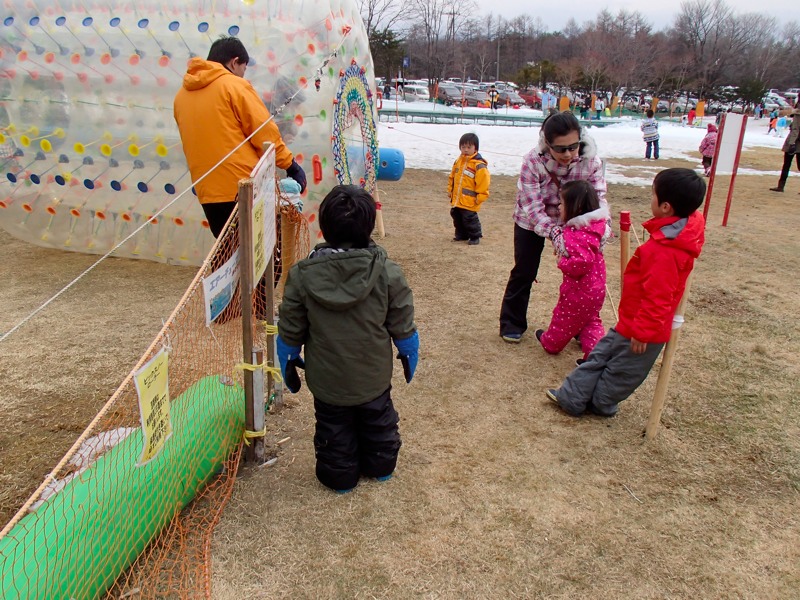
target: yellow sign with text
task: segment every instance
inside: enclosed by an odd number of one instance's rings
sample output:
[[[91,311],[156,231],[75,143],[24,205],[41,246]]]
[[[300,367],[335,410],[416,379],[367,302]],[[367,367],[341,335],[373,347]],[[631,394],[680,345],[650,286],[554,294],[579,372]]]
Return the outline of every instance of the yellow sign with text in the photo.
[[[172,431],[170,416],[170,404],[168,380],[168,353],[163,349],[135,373],[134,380],[138,395],[143,437],[143,450],[137,465],[143,465],[155,457],[163,448]]]
[[[254,201],[252,211],[252,230],[253,253],[253,282],[258,282],[266,269],[268,259],[266,254],[264,228],[265,210],[265,203],[263,197],[254,197]]]

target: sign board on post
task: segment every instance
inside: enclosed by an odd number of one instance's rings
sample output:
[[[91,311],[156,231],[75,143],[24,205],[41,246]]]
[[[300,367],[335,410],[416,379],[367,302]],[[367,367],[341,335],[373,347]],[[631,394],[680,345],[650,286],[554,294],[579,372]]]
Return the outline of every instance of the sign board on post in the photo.
[[[251,173],[253,184],[252,224],[253,228],[253,282],[259,281],[264,273],[275,248],[276,241],[275,210],[276,199],[275,182],[275,151],[273,143],[269,145]]]
[[[717,173],[731,174],[726,205],[722,225],[726,227],[732,198],[747,122],[747,116],[730,112],[726,112],[723,116],[718,134],[706,195],[703,216],[707,219],[710,207],[710,203]]]
[[[163,348],[134,374],[135,385],[139,399],[139,404],[143,438],[143,449],[138,463],[139,467],[154,458],[163,448],[172,431],[170,415],[170,403],[168,381],[168,353]]]
[[[202,279],[205,304],[206,327],[208,327],[224,310],[230,303],[233,298],[233,294],[238,285],[240,276],[239,249],[237,248],[232,255],[221,267]]]

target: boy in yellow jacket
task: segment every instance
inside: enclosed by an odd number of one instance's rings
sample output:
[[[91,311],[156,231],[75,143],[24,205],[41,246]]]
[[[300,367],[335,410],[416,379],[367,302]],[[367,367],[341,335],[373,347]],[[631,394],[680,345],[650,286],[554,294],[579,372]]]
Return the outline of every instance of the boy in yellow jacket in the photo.
[[[481,224],[477,214],[481,205],[489,196],[490,175],[487,166],[487,161],[478,153],[479,139],[475,133],[467,133],[460,138],[459,147],[461,153],[454,163],[448,182],[448,194],[452,208],[450,212],[455,228],[455,235],[452,241],[463,241],[468,240],[469,245],[478,245],[482,236]]]

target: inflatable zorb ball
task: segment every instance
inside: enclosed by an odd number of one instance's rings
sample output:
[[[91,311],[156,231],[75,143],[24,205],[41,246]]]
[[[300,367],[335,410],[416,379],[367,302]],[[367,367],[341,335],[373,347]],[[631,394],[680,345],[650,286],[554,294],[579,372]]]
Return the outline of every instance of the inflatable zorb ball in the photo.
[[[353,183],[375,192],[377,149],[373,69],[367,38],[355,0],[238,0],[215,2],[150,2],[146,0],[72,3],[62,5],[41,0],[12,0],[4,4],[0,38],[0,226],[18,238],[43,246],[99,254],[108,252],[170,202],[181,197],[161,215],[117,250],[114,255],[185,264],[201,264],[213,240],[192,186],[171,108],[191,56],[206,57],[211,43],[221,35],[239,36],[252,58],[246,75],[272,112],[285,141],[307,173],[309,184],[304,200],[314,242],[320,237],[315,215],[322,198],[337,183]]]

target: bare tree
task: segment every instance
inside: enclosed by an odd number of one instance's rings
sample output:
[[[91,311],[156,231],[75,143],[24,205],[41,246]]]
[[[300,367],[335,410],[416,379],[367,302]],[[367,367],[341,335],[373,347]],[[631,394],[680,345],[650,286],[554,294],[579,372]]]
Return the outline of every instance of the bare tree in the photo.
[[[396,23],[400,21],[402,14],[401,12],[402,8],[400,0],[358,0],[359,9],[368,37],[371,38],[374,31],[387,30],[392,29]]]
[[[726,66],[732,57],[731,51],[730,26],[732,20],[732,11],[723,0],[690,0],[681,3],[681,11],[676,19],[674,32],[682,41],[693,56],[697,92],[701,94],[706,90],[719,83]]]
[[[468,21],[468,17],[476,8],[475,2],[471,0],[408,0],[407,9],[412,18],[412,35],[420,38],[423,45],[423,59],[426,75],[430,81],[439,80],[445,76],[448,67],[452,67],[455,55],[455,43],[457,36]]]

